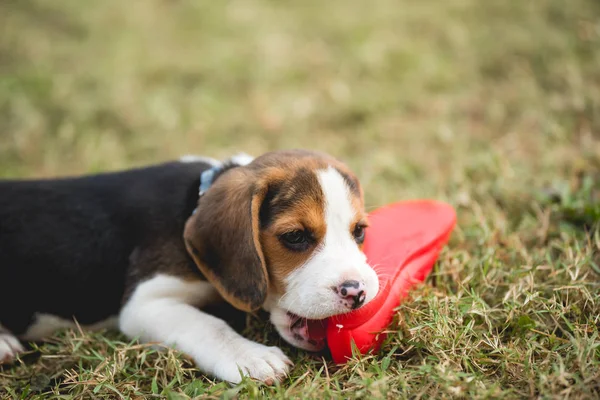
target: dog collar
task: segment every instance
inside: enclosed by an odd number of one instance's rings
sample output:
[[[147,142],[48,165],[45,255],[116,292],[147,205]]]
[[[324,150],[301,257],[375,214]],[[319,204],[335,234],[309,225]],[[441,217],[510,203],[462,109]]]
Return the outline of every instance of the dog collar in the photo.
[[[199,196],[203,196],[213,183],[214,179],[218,172],[220,172],[222,168],[221,166],[216,166],[202,172],[200,176]]]
[[[220,166],[215,166],[202,172],[200,175],[199,197],[202,197],[211,186],[214,183],[215,177],[222,169],[222,166],[218,165]],[[194,209],[192,215],[196,213],[197,209]]]

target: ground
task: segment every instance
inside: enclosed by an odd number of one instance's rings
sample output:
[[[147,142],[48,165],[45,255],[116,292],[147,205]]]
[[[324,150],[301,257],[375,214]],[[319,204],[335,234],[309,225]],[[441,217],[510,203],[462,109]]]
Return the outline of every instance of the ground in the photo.
[[[0,367],[0,398],[57,398],[228,397],[329,398],[600,398],[600,172],[600,2],[593,0],[484,1],[457,0],[349,2],[236,0],[226,2],[158,1],[3,0],[0,4],[0,174],[1,178],[68,175],[120,169],[175,158],[191,152],[223,158],[241,150],[257,155],[268,150],[297,147],[321,149],[346,161],[362,180],[369,210],[399,199],[430,198],[451,202],[458,212],[458,225],[432,276],[400,307],[381,354],[359,357],[336,367],[326,355],[310,355],[283,345],[263,316],[248,316],[244,330],[246,336],[279,344],[297,362],[288,379],[272,388],[248,380],[234,388],[201,375],[182,355],[172,351],[159,353],[112,332],[90,334],[68,330],[35,347],[13,367]]]

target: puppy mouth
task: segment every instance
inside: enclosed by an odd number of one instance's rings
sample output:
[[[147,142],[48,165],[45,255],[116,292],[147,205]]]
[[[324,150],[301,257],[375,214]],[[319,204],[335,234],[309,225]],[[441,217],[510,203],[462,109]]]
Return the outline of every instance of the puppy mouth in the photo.
[[[290,320],[289,329],[295,340],[302,344],[302,347],[314,351],[322,350],[325,346],[327,322],[326,318],[322,320],[309,319],[301,317],[288,311],[287,314]]]

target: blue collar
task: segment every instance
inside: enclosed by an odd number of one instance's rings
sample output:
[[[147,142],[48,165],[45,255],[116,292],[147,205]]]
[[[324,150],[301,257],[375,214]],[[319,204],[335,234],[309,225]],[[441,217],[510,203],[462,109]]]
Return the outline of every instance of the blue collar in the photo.
[[[222,166],[218,165],[220,166],[215,166],[209,169],[202,172],[200,176],[199,196],[203,196],[213,183],[216,174],[222,170]]]
[[[222,165],[218,165],[206,170],[201,173],[200,177],[199,194],[199,198],[201,198],[211,186],[214,182],[215,176],[223,169]],[[196,213],[197,207],[192,213],[192,215]]]

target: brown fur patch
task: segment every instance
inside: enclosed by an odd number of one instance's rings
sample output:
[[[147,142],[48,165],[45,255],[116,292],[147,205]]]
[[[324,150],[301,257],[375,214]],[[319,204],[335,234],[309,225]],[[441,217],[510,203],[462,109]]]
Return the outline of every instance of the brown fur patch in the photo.
[[[223,174],[199,201],[197,212],[187,220],[184,236],[188,251],[201,271],[227,301],[241,310],[250,311],[258,309],[265,300],[268,286],[268,276],[259,240],[258,213],[267,190],[257,186],[255,175],[243,168],[235,168]]]
[[[317,181],[316,186],[308,187],[302,187],[302,183],[307,183],[297,180],[291,180],[286,188],[281,190],[281,195],[273,198],[268,206],[275,215],[269,215],[270,223],[261,231],[261,240],[273,288],[280,294],[285,290],[284,280],[289,274],[308,260],[315,249],[322,243],[326,230],[324,218],[324,201],[323,194]],[[310,233],[312,241],[309,248],[303,252],[292,251],[283,245],[278,237],[283,234],[295,230],[302,230]],[[294,193],[294,202],[288,201],[286,194]]]

